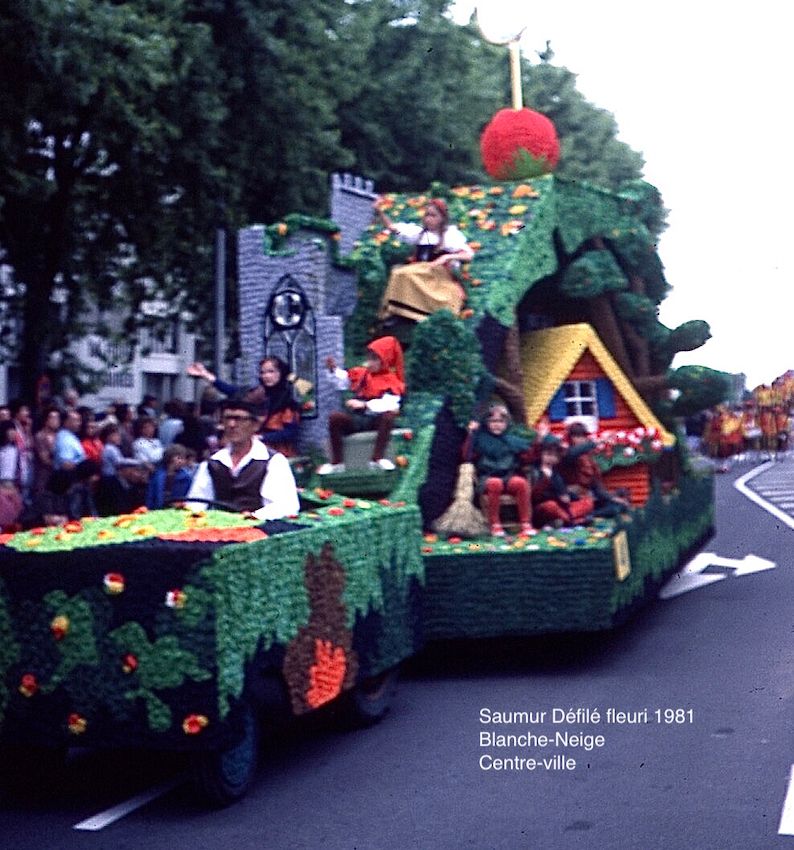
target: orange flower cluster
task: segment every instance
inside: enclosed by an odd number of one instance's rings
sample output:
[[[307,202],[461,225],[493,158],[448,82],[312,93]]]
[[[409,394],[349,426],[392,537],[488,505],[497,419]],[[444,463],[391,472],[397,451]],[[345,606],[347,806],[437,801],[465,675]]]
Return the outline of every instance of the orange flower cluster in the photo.
[[[178,532],[163,533],[159,535],[159,539],[174,541],[191,542],[214,542],[223,543],[248,542],[267,538],[267,534],[260,529],[252,527],[224,528],[201,528],[197,527]]]
[[[316,708],[333,699],[341,692],[347,666],[347,661],[343,647],[334,647],[330,641],[318,639],[315,642],[315,662],[309,669],[310,686],[306,694],[306,703],[312,708]]]

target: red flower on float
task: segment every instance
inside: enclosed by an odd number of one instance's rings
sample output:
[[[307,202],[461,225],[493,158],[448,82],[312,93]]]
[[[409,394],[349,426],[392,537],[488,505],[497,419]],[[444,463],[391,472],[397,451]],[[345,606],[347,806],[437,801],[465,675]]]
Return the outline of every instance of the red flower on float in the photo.
[[[553,171],[559,159],[560,145],[553,123],[544,115],[526,108],[518,110],[507,108],[496,113],[481,135],[480,147],[483,164],[489,175],[498,180],[525,179]]]
[[[67,725],[70,733],[76,735],[83,734],[87,728],[87,721],[83,716],[75,712],[70,714],[67,719]]]
[[[111,572],[106,574],[103,579],[104,590],[109,594],[114,595],[122,593],[125,588],[125,577],[120,573]]]
[[[122,660],[122,668],[125,673],[132,673],[138,668],[139,664],[137,657],[131,653],[127,653]]]
[[[190,714],[183,719],[182,726],[183,732],[188,735],[194,735],[198,734],[209,724],[209,720],[205,715],[197,714]]]
[[[68,617],[64,615],[58,615],[52,619],[50,626],[50,630],[55,640],[58,641],[62,640],[68,632],[70,627],[70,621]]]
[[[18,690],[24,697],[32,697],[38,691],[39,686],[35,675],[29,673],[22,676]]]
[[[166,593],[165,603],[168,608],[179,609],[184,608],[187,597],[184,591],[180,589],[172,589]]]

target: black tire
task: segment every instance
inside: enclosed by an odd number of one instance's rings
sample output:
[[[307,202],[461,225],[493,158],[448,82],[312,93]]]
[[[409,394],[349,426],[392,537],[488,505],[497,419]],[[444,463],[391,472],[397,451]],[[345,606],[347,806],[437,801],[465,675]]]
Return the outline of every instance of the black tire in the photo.
[[[364,679],[358,682],[346,696],[346,713],[351,726],[360,728],[372,725],[379,722],[389,711],[396,692],[399,675],[399,667],[393,667],[375,676]]]
[[[224,807],[241,799],[248,791],[256,774],[259,760],[260,740],[260,726],[254,710],[250,702],[246,701],[240,704],[238,718],[242,735],[225,748],[196,754],[193,760],[193,784],[202,800],[207,804],[214,807]]]
[[[45,797],[63,782],[68,752],[68,748],[64,746],[45,747],[16,745],[3,743],[0,747],[0,796],[11,798],[22,797]]]

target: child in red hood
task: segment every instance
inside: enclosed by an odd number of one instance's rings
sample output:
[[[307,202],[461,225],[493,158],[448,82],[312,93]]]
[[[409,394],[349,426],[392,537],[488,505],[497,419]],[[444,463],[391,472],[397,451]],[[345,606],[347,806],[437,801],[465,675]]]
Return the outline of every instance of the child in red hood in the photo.
[[[399,414],[401,399],[405,392],[402,346],[394,336],[385,336],[375,340],[367,346],[366,365],[345,370],[338,367],[333,357],[326,358],[326,365],[339,390],[351,390],[355,395],[344,402],[347,410],[332,413],[329,418],[329,431],[331,447],[331,460],[317,468],[320,475],[344,471],[343,454],[343,439],[345,435],[361,431],[376,430],[377,435],[370,467],[375,469],[394,470],[394,464],[384,456],[394,421]]]

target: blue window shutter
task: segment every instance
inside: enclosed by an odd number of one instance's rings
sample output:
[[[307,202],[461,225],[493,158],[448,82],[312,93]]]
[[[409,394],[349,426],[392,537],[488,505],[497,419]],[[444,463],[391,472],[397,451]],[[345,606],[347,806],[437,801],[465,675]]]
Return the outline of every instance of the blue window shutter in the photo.
[[[548,410],[549,412],[549,417],[551,421],[561,421],[565,419],[567,414],[567,407],[563,387],[560,387],[551,400]]]
[[[614,389],[608,378],[598,378],[596,381],[596,392],[599,418],[613,418],[616,414],[616,409]]]

